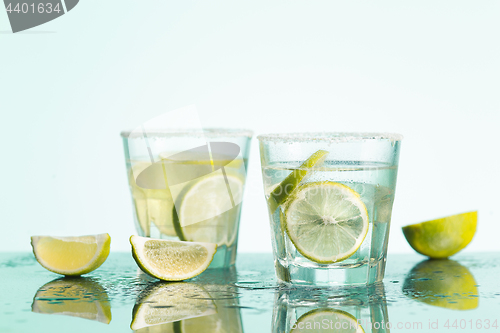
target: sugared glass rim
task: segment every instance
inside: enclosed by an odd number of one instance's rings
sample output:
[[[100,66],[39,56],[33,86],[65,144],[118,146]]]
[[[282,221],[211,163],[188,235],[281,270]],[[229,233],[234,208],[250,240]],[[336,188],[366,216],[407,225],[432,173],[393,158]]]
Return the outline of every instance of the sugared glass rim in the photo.
[[[250,130],[244,129],[212,128],[198,129],[187,129],[163,128],[161,129],[147,129],[146,132],[148,137],[181,137],[185,136],[192,137],[208,137],[212,138],[221,137],[252,137],[254,133]],[[121,137],[126,138],[130,138],[141,137],[143,136],[142,132],[134,132],[134,130],[125,130],[120,133]]]
[[[283,142],[283,143],[290,142],[308,142],[312,141],[331,142],[354,142],[358,141],[381,140],[400,141],[404,138],[401,134],[393,133],[360,132],[304,132],[302,133],[278,133],[262,134],[257,136],[258,141]]]

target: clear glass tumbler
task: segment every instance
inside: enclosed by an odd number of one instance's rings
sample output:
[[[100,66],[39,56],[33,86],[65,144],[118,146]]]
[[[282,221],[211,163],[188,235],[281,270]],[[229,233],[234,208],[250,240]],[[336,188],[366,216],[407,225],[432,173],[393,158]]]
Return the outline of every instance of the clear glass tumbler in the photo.
[[[265,195],[269,210],[276,273],[280,282],[307,285],[365,285],[381,281],[384,275],[390,222],[395,191],[401,136],[397,134],[373,133],[298,133],[294,134],[272,134],[259,136],[261,161]]]
[[[206,129],[204,130],[187,130],[125,131],[121,133],[123,140],[128,179],[133,203],[135,225],[139,235],[147,237],[188,241],[217,243],[218,248],[210,268],[228,267],[235,264],[237,245],[239,221],[248,160],[249,147],[252,135],[252,131],[242,130]]]

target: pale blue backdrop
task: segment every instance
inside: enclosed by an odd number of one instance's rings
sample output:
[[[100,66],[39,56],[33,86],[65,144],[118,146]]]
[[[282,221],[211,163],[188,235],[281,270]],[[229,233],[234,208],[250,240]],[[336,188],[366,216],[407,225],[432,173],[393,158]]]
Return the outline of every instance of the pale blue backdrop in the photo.
[[[257,133],[296,131],[380,131],[404,133],[389,252],[411,252],[400,229],[403,225],[470,210],[480,210],[477,236],[466,251],[499,250],[498,236],[500,232],[498,127],[500,123],[500,49],[498,41],[500,6],[498,1],[305,1],[236,1],[82,0],[71,12],[55,20],[22,33],[11,34],[6,13],[0,9],[0,92],[1,130],[0,251],[28,251],[30,234],[73,235],[110,232],[113,251],[129,250],[128,237],[134,233],[131,202],[127,188],[120,130],[134,127],[161,113],[196,103],[203,126],[251,128]],[[240,252],[272,251],[261,181],[257,141],[253,142],[241,227]]]

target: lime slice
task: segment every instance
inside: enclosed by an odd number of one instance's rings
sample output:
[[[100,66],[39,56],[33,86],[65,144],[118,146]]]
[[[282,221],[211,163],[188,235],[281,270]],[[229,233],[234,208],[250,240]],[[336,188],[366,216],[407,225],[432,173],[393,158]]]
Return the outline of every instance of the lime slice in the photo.
[[[268,204],[272,215],[274,213],[277,207],[284,203],[299,184],[306,176],[310,171],[309,169],[313,168],[314,166],[321,165],[324,161],[329,153],[329,152],[322,150],[318,150],[307,159],[299,168],[295,169],[279,184],[273,189],[268,200]]]
[[[111,238],[108,234],[94,235],[75,237],[31,236],[31,242],[34,254],[38,262],[45,268],[50,271],[67,276],[79,276],[90,272],[102,265],[109,255]]]
[[[133,317],[131,325],[131,330],[137,330],[146,327],[176,322],[185,319],[211,315],[217,312],[216,306],[210,296],[204,288],[196,284],[190,283],[157,283],[143,292],[140,296],[133,310]],[[167,328],[163,325],[162,328]],[[175,331],[172,326],[172,331]],[[165,330],[158,330],[162,332]],[[165,331],[171,331],[166,329]]]
[[[299,187],[289,200],[285,208],[283,226],[297,250],[305,257],[315,262],[325,264],[342,261],[355,253],[362,243],[368,232],[369,218],[365,204],[361,200],[359,194],[348,187],[339,183],[326,181],[309,183]]]
[[[32,306],[32,311],[37,313],[48,314],[66,315],[96,321],[107,324],[111,321],[111,309],[107,293],[103,287],[95,280],[86,278],[80,278],[68,279],[62,278],[50,282],[42,286],[37,292],[34,298]]]
[[[404,234],[408,242],[415,251],[434,259],[447,258],[457,253],[467,246],[471,241],[475,233],[477,224],[477,211],[454,215],[434,220],[424,222],[417,224],[409,225],[402,228]]]
[[[240,208],[240,204],[243,190],[244,180],[236,175],[228,174],[224,177],[220,174],[215,173],[200,178],[185,188],[178,196],[176,206],[178,210],[178,215],[176,209],[173,210],[173,222],[179,239],[188,241],[216,243],[220,246],[225,244],[229,246],[233,244],[237,237]],[[228,190],[229,185],[230,193]]]
[[[146,273],[156,278],[167,281],[179,281],[191,278],[200,274],[209,266],[217,249],[216,244],[210,243],[200,243],[166,240],[153,239],[145,237],[135,236],[131,236],[130,241],[134,258],[139,267]]]
[[[310,333],[330,331],[346,333],[364,333],[362,326],[358,324],[357,319],[347,312],[340,310],[328,308],[319,308],[310,311],[302,315],[292,326],[290,333],[295,333],[306,332]]]

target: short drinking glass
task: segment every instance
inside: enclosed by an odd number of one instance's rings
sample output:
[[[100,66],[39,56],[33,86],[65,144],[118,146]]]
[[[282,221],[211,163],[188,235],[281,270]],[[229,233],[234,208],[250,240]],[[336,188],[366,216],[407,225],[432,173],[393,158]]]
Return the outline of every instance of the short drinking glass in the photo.
[[[206,129],[204,130],[158,130],[145,132],[141,130],[122,132],[128,180],[133,204],[135,225],[140,236],[187,241],[217,243],[218,248],[210,268],[228,267],[235,264],[242,197],[246,176],[249,148],[252,132],[244,130],[230,130]]]
[[[269,210],[276,273],[280,282],[307,285],[364,285],[378,282],[383,279],[386,261],[388,237],[396,183],[401,136],[397,134],[373,133],[299,133],[295,134],[272,134],[259,136],[261,161],[265,195]]]

